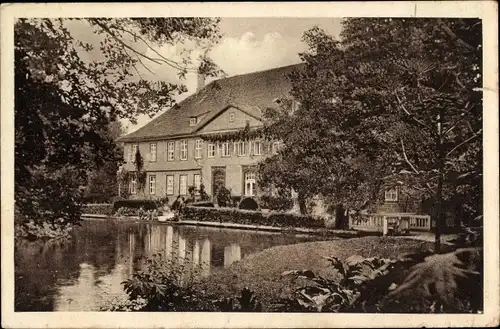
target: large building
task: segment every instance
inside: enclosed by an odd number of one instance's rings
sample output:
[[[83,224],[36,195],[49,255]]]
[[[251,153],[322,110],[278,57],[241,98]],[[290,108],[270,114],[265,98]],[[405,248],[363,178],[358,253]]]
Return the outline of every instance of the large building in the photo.
[[[206,135],[229,133],[243,129],[247,126],[257,128],[263,125],[262,114],[265,109],[278,107],[278,100],[290,99],[291,84],[287,76],[293,71],[300,69],[302,64],[284,67],[225,78],[213,81],[205,86],[203,77],[198,77],[198,91],[138,130],[120,138],[119,141],[124,143],[125,157],[126,164],[122,168],[130,172],[136,171],[135,154],[138,149],[144,160],[143,170],[147,173],[144,189],[139,189],[136,179],[131,177],[128,188],[131,198],[162,198],[167,196],[171,202],[178,196],[187,196],[190,185],[198,188],[202,183],[207,193],[212,196],[216,195],[217,186],[224,186],[230,190],[233,196],[254,196],[258,194],[256,175],[256,164],[267,156],[277,152],[280,143],[260,140],[240,142],[209,143],[202,138]],[[404,195],[396,187],[385,191],[377,206],[377,212],[391,213],[408,212],[418,212],[415,201]],[[322,213],[324,208],[319,198],[316,213]]]
[[[187,195],[189,186],[199,187],[202,183],[208,195],[215,195],[218,186],[226,186],[234,196],[255,196],[257,192],[256,171],[256,164],[265,157],[277,151],[280,142],[267,142],[260,140],[241,142],[227,142],[211,143],[203,140],[203,135],[226,133],[243,129],[247,126],[254,128],[262,126],[262,112],[268,108],[276,108],[278,99],[290,98],[291,83],[288,78],[289,73],[300,68],[300,64],[220,79],[211,82],[205,86],[203,77],[198,78],[198,91],[170,109],[138,130],[120,138],[119,141],[124,143],[125,163],[123,169],[130,172],[136,170],[135,162],[135,154],[138,149],[144,160],[143,170],[147,173],[145,188],[139,192],[137,181],[132,177],[129,183],[129,191],[132,198],[159,198],[167,196],[172,200],[179,195]]]

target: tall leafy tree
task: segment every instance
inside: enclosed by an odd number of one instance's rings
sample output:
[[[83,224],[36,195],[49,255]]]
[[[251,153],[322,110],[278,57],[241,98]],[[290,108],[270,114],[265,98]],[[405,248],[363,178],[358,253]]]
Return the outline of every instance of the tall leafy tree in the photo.
[[[222,73],[208,57],[209,47],[219,39],[218,19],[206,18],[123,18],[115,19],[93,18],[78,20],[81,24],[86,24],[100,40],[99,48],[84,42],[74,37],[68,28],[69,19],[19,19],[14,26],[15,60],[15,182],[16,219],[21,223],[32,220],[36,223],[48,222],[55,225],[76,222],[80,219],[81,188],[87,181],[86,172],[116,158],[116,145],[108,130],[109,124],[122,118],[134,122],[138,114],[153,115],[174,103],[174,96],[187,90],[184,85],[149,81],[142,78],[140,72],[153,63],[175,68],[181,77],[191,70],[210,75],[216,75]],[[162,55],[156,50],[160,45],[181,43],[187,40],[193,41],[198,48],[205,49],[195,68],[189,56],[177,62]],[[88,60],[85,54],[98,52],[98,59]]]
[[[118,184],[117,173],[123,161],[123,145],[117,144],[114,150],[114,157],[111,157],[102,164],[93,168],[88,171],[88,178],[83,197],[85,202],[110,202],[113,198],[118,196]],[[114,121],[109,124],[107,134],[114,142],[119,137],[125,133],[125,131],[120,121]]]
[[[344,20],[340,41],[314,27],[303,35],[310,49],[301,55],[306,67],[292,75],[293,95],[302,105],[293,115],[278,115],[268,129],[271,135],[284,140],[285,147],[279,156],[268,159],[262,167],[264,180],[288,185],[299,191],[322,194],[355,209],[361,209],[377,201],[383,187],[399,185],[402,191],[416,198],[428,200],[434,205],[432,212],[439,228],[442,223],[442,205],[453,205],[453,211],[463,218],[481,216],[482,162],[482,136],[481,21],[477,19],[405,19],[353,18]],[[439,229],[435,248],[439,249]]]

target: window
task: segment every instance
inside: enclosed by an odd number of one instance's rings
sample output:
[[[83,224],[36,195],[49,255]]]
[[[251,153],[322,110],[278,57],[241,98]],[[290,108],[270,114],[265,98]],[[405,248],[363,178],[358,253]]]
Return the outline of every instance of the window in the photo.
[[[156,190],[156,177],[155,175],[151,175],[150,177],[149,175],[149,194],[154,195]]]
[[[238,142],[235,142],[236,155],[237,154],[239,156],[245,156],[246,154],[246,143],[242,141]]]
[[[152,162],[156,162],[157,156],[157,144],[155,143],[150,143],[150,161]]]
[[[280,142],[273,142],[272,145],[272,154],[277,154],[279,150],[280,146]]]
[[[245,195],[248,196],[253,196],[255,195],[256,181],[256,177],[255,172],[246,172],[245,175],[244,179],[245,181],[245,189],[244,187]]]
[[[166,178],[166,194],[169,195],[173,195],[174,193],[174,176],[172,175],[167,175]]]
[[[230,156],[229,143],[230,142],[226,142],[219,144],[220,153],[222,157],[228,157]]]
[[[187,175],[180,175],[179,186],[179,195],[187,195]]]
[[[254,155],[261,155],[262,153],[262,142],[258,141],[257,141],[253,143]]]
[[[130,182],[130,194],[136,194],[137,192],[137,182],[135,174],[134,176],[133,174]]]
[[[188,154],[188,148],[187,141],[181,141],[180,150],[180,160],[187,160]]]
[[[390,188],[392,189],[387,189],[385,192],[385,201],[396,202],[398,201],[398,189],[396,188]]]
[[[232,111],[229,115],[229,122],[234,122],[235,117],[235,113],[233,112]]]
[[[168,142],[167,147],[167,161],[174,161],[175,147],[175,142]]]
[[[197,123],[197,118],[195,117],[190,117],[189,125],[191,126],[195,126]]]
[[[202,140],[196,140],[195,145],[195,159],[200,159],[202,156]]]
[[[193,184],[196,189],[196,194],[200,193],[199,192],[200,187],[201,183],[201,175],[199,174],[194,174],[193,179]]]
[[[209,143],[207,147],[207,156],[208,158],[212,158],[215,157],[215,144],[213,143]]]
[[[132,146],[132,150],[130,154],[130,162],[134,163],[135,161],[135,157],[138,150],[138,144],[133,144]]]

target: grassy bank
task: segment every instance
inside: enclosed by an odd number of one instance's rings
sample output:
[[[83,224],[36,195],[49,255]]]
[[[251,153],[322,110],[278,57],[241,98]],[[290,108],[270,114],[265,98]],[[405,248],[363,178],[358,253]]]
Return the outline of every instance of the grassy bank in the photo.
[[[328,276],[328,263],[323,257],[337,257],[342,260],[356,254],[365,257],[373,257],[394,258],[406,252],[414,252],[432,248],[432,244],[428,242],[423,242],[406,239],[399,239],[383,237],[362,237],[364,238],[342,239],[328,241],[312,242],[273,247],[256,254],[247,257],[220,272],[216,272],[204,280],[205,289],[210,294],[227,297],[237,295],[244,286],[256,292],[263,304],[265,312],[271,310],[271,301],[275,301],[281,297],[289,296],[298,285],[287,278],[281,278],[281,273],[288,270],[301,269],[310,269],[321,275]]]

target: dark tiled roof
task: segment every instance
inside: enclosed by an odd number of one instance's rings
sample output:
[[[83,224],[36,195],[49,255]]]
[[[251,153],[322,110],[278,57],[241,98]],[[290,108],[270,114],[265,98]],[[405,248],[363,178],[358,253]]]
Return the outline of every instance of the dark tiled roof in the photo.
[[[201,126],[212,119],[228,106],[232,105],[259,119],[263,109],[276,106],[273,101],[277,98],[290,96],[291,84],[287,75],[293,71],[301,68],[303,64],[294,65],[225,78],[211,82],[198,92],[188,97],[181,102],[136,131],[119,138],[121,142],[148,140],[173,136],[188,135],[193,133]],[[189,117],[203,115],[201,121],[195,126],[189,126]]]

